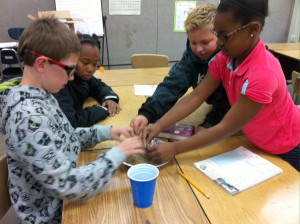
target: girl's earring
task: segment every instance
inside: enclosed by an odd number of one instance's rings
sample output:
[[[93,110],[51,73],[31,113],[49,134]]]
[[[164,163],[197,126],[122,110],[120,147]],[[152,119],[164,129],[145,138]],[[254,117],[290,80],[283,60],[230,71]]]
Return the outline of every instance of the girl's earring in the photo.
[[[254,35],[252,34],[250,35],[251,39]]]

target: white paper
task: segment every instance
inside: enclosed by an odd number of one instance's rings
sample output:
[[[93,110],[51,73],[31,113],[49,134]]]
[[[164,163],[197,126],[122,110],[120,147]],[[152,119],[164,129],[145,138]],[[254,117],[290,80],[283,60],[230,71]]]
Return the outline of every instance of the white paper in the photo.
[[[141,15],[141,0],[109,0],[109,15]]]
[[[196,7],[196,1],[176,1],[175,3],[174,22],[174,32],[185,32],[184,23],[189,13],[192,9]]]
[[[277,175],[283,172],[282,169],[256,154],[243,147],[239,147],[239,148],[195,163],[194,164],[195,167],[205,174],[229,193],[233,195],[245,190],[256,185]]]
[[[101,0],[88,0],[90,1],[82,0],[55,0],[56,4],[56,9],[57,11],[62,10],[69,10],[72,18],[74,18],[74,25],[75,31],[80,31],[78,32],[84,33],[91,34],[89,35],[95,34],[98,36],[103,36],[104,34],[103,24],[102,11]],[[81,19],[84,21],[76,21],[76,19]]]
[[[157,85],[136,85],[135,83],[134,87],[135,95],[140,96],[152,96],[157,87]]]

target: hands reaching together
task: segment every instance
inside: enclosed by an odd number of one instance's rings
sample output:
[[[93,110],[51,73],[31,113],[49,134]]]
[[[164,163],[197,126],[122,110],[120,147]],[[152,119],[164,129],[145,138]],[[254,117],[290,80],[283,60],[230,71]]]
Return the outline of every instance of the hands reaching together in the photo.
[[[158,162],[160,163],[165,162],[173,158],[176,154],[174,148],[174,143],[172,142],[163,142],[165,143],[157,144],[151,147],[147,147],[147,152],[149,159],[150,157],[152,161]]]
[[[124,140],[121,138],[126,138],[133,137],[135,136],[132,128],[130,127],[112,127],[110,133],[111,131],[111,139],[114,140],[119,141]]]
[[[139,115],[137,116],[131,120],[130,126],[133,128],[135,134],[137,135],[141,133],[142,129],[146,126],[147,126],[148,122],[148,120],[145,116],[141,115]]]
[[[137,115],[131,122],[130,125],[133,129],[134,133],[140,135],[141,138],[145,146],[148,143],[155,137],[159,134],[161,130],[158,124],[157,123],[153,124],[149,124],[147,127],[148,121],[148,120],[145,116],[141,115]],[[173,150],[174,146],[174,143],[164,143],[160,144],[157,144],[151,147],[147,147],[146,150],[147,148],[148,157],[152,160],[156,162],[163,162],[172,159],[175,155],[175,151]]]
[[[114,140],[120,141],[120,143],[118,146],[121,151],[123,151],[127,158],[133,155],[141,154],[141,155],[146,153],[146,149],[145,151],[146,146],[142,140],[139,136],[135,136],[132,128],[130,127],[112,127],[111,130],[111,139]]]
[[[151,147],[147,146],[150,141],[160,133],[161,129],[157,123],[146,126],[146,122],[148,123],[147,119],[143,116],[138,116],[131,121],[131,127],[111,127],[111,136],[113,140],[121,141],[119,148],[124,152],[127,157],[138,154],[142,155],[143,154],[148,153],[148,157],[152,160],[156,162],[162,162],[167,161],[173,158],[176,154],[174,148],[175,144],[168,142],[160,144],[157,144]]]

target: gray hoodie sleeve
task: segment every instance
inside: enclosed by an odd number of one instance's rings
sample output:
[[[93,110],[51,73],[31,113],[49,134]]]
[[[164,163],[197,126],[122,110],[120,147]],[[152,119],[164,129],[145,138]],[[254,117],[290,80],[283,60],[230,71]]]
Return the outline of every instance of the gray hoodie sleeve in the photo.
[[[9,145],[12,151],[12,155],[26,165],[24,175],[20,179],[20,187],[26,183],[26,178],[25,173],[29,173],[32,177],[42,185],[43,191],[46,191],[48,195],[52,195],[58,198],[65,199],[75,199],[84,198],[99,192],[122,162],[126,159],[125,155],[119,148],[115,147],[105,153],[100,154],[96,160],[79,167],[76,166],[80,150],[84,147],[92,147],[100,141],[110,139],[110,127],[97,125],[91,128],[85,128],[73,129],[65,116],[56,111],[53,115],[44,116],[40,114],[36,115],[32,115],[19,120],[12,127],[11,133],[19,133],[10,136]]]

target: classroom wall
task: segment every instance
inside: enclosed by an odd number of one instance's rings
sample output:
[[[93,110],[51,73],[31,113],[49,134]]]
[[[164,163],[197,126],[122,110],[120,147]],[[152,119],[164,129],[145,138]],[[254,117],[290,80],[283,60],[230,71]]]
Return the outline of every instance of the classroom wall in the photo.
[[[299,28],[300,27],[299,22],[299,12],[300,0],[295,0],[291,21],[290,25],[288,38],[288,42],[298,42],[300,41]]]
[[[13,41],[8,35],[7,31],[9,27],[24,27],[29,24],[30,20],[27,16],[28,14],[37,15],[37,11],[55,10],[54,0],[0,0],[0,42],[4,42]]]
[[[130,56],[134,53],[156,53],[168,55],[171,61],[178,61],[181,57],[183,50],[185,49],[186,37],[186,33],[173,33],[174,8],[175,0],[141,0],[141,15],[135,16],[113,15],[109,15],[109,0],[102,1],[103,15],[107,15],[107,29],[108,45],[110,64],[112,68],[130,64]],[[0,42],[12,41],[7,34],[8,27],[25,27],[30,21],[27,17],[28,14],[36,15],[38,11],[55,10],[55,0],[1,0],[0,13]],[[294,0],[269,0],[269,17],[267,17],[265,27],[262,33],[262,37],[265,42],[286,42],[288,39],[289,27],[293,12]],[[219,0],[198,0],[197,4],[206,3],[218,4]],[[107,65],[107,56],[105,52],[104,57],[104,65]]]

